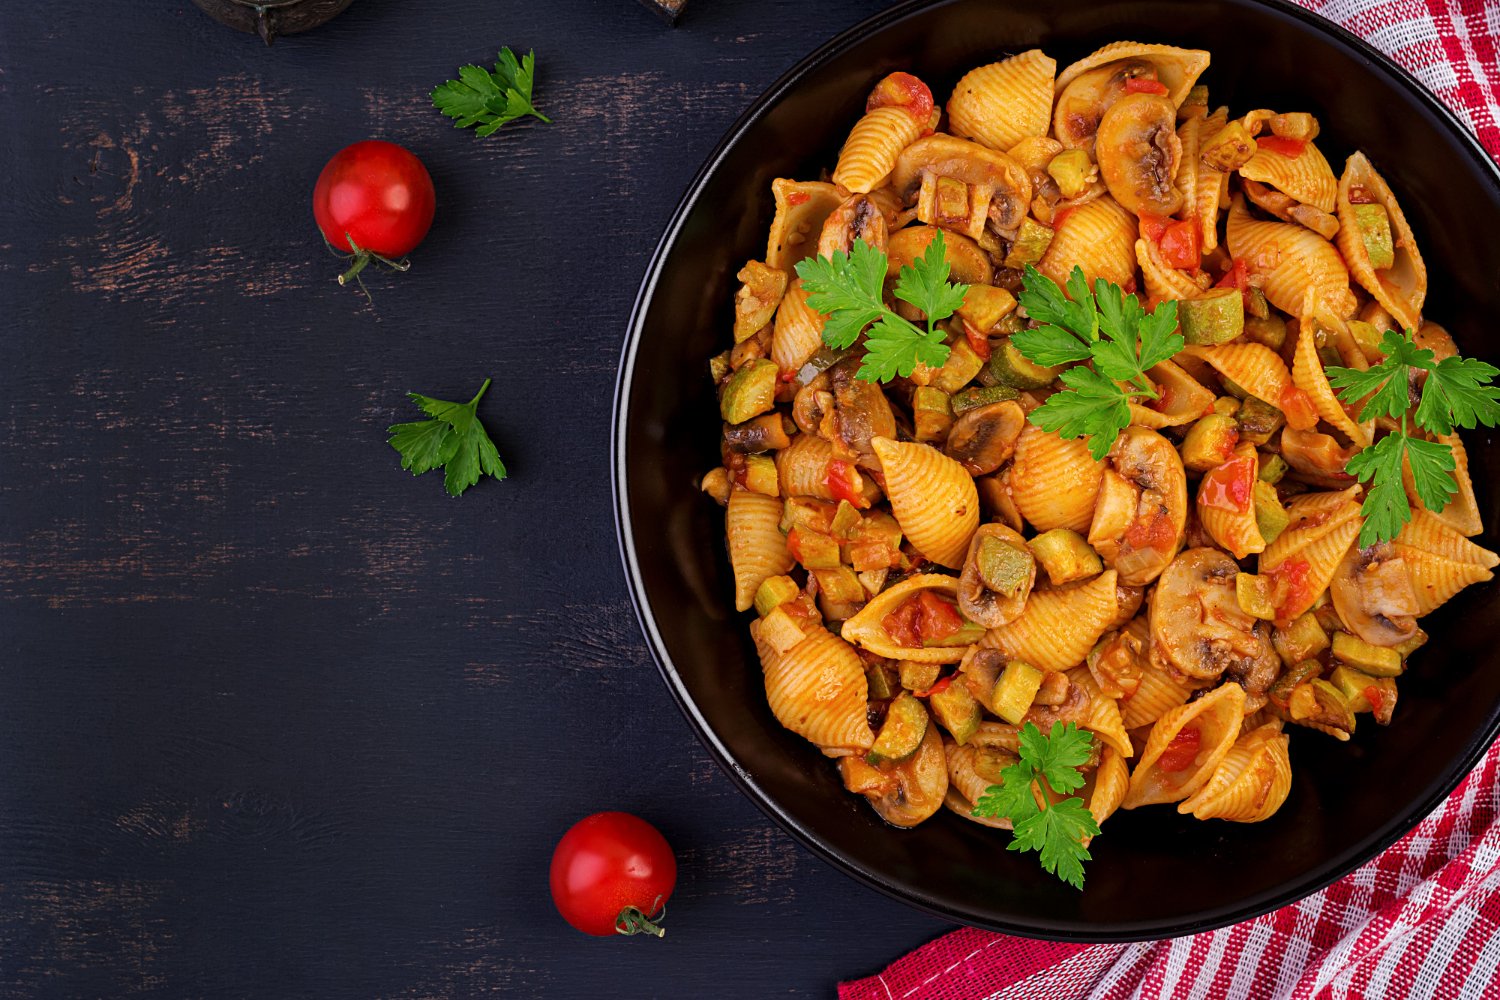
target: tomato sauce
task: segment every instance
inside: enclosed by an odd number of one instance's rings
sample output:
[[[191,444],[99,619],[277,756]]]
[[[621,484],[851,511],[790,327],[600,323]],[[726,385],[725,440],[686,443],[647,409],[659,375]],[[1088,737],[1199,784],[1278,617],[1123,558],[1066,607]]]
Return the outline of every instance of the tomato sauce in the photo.
[[[1236,513],[1245,513],[1250,509],[1254,474],[1253,463],[1247,458],[1234,458],[1208,472],[1203,478],[1197,498],[1199,504]]]

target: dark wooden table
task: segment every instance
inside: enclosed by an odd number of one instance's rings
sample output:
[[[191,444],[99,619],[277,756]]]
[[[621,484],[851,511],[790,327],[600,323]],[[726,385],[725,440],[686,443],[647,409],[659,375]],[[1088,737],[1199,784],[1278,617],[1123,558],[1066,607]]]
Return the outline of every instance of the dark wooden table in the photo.
[[[836,979],[872,972],[945,926],[861,887],[801,849],[743,798],[700,748],[657,677],[626,599],[612,525],[607,441],[616,359],[638,281],[676,199],[720,134],[768,83],[823,40],[882,6],[879,0],[696,0],[675,31],[625,0],[360,0],[328,28],[265,46],[214,24],[184,0],[57,1],[0,4],[0,317],[0,642],[0,996],[85,997],[830,996]],[[398,140],[423,156],[438,185],[438,220],[407,276],[373,276],[374,305],[339,285],[308,208],[312,181],[331,152],[367,136]],[[551,908],[545,872],[555,840],[574,819],[601,808],[631,809],[654,820],[677,848],[682,870],[665,940],[591,940],[569,929]],[[387,424],[413,418],[404,391],[466,400],[487,375],[496,381],[481,409],[513,474],[450,500],[436,475],[413,480],[384,441]],[[425,96],[463,62],[490,60],[501,43],[539,52],[538,103],[557,123],[514,126],[485,141],[450,127]]]

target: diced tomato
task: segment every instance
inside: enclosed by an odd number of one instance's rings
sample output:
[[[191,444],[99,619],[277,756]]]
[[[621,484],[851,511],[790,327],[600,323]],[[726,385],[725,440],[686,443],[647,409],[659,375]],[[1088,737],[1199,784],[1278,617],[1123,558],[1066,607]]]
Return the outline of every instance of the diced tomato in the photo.
[[[1132,295],[1137,294],[1138,288],[1136,275],[1133,272],[1122,286],[1122,291]]]
[[[927,697],[945,691],[953,682],[955,675],[948,675],[938,680],[932,687],[925,690],[917,691],[912,692],[918,697]]]
[[[803,549],[802,542],[803,538],[802,529],[799,527],[794,527],[788,532],[786,542],[788,551],[798,563],[801,563],[803,558]]]
[[[1271,135],[1257,137],[1257,144],[1260,149],[1270,151],[1286,157],[1295,159],[1301,155],[1307,144],[1306,140],[1287,138]]]
[[[796,380],[797,376],[797,369],[788,369],[779,373],[779,380],[783,383],[790,383]]]
[[[916,599],[912,598],[905,601],[882,619],[882,627],[894,642],[902,646],[919,648],[922,644],[922,636],[920,630],[921,608]]]
[[[1379,716],[1383,707],[1384,699],[1383,693],[1379,687],[1373,685],[1365,687],[1362,693],[1365,698],[1370,704],[1375,715]]]
[[[1065,220],[1076,210],[1077,206],[1069,206],[1055,213],[1052,222],[1054,231],[1060,230]]]
[[[787,196],[786,200],[788,205],[794,207],[799,206],[810,200],[810,194],[800,191],[794,191]]]
[[[918,602],[920,609],[919,629],[923,639],[938,641],[947,638],[964,627],[964,620],[954,604],[946,600],[931,590],[922,590],[913,598]]]
[[[1229,287],[1237,288],[1243,291],[1249,287],[1248,267],[1244,259],[1233,259],[1231,268],[1216,282],[1215,286],[1220,288]]]
[[[1127,94],[1144,93],[1164,96],[1169,93],[1168,87],[1156,80],[1145,77],[1133,77],[1126,80],[1124,89]]]
[[[1261,569],[1260,575],[1270,577],[1273,585],[1273,597],[1276,601],[1276,619],[1280,622],[1290,621],[1310,608],[1314,598],[1308,578],[1311,565],[1304,559],[1293,558],[1285,560],[1270,570]]]
[[[857,508],[864,508],[868,506],[867,502],[860,494],[857,477],[858,473],[849,462],[841,459],[831,459],[825,478],[825,484],[835,500],[845,500]]]
[[[1288,427],[1299,430],[1311,430],[1318,422],[1318,412],[1310,396],[1303,390],[1290,384],[1282,393],[1278,403],[1285,416]]]
[[[1169,384],[1164,383],[1160,384],[1154,384],[1158,391],[1158,399],[1144,401],[1147,407],[1158,412],[1168,412],[1176,396],[1176,390]]]
[[[866,541],[849,542],[847,549],[847,555],[852,568],[857,572],[876,571],[896,566],[899,562],[899,552],[884,541]]]
[[[1250,508],[1254,474],[1253,463],[1247,458],[1234,458],[1211,470],[1203,477],[1197,499],[1198,504],[1237,513],[1246,513]]]
[[[1168,225],[1159,239],[1161,251],[1165,263],[1174,268],[1183,269],[1193,269],[1198,267],[1201,260],[1200,228],[1194,219],[1173,222]]]
[[[988,337],[965,320],[963,326],[965,337],[970,347],[980,359],[989,360],[991,353],[991,346]]]
[[[866,112],[887,106],[899,106],[906,110],[919,122],[925,125],[929,121],[934,105],[932,93],[925,83],[910,73],[897,72],[888,75],[878,83],[871,92],[867,101]]]
[[[1189,727],[1181,730],[1174,736],[1158,758],[1157,765],[1161,771],[1173,773],[1183,771],[1194,763],[1201,746],[1201,731],[1195,727]]]
[[[1167,216],[1163,216],[1143,211],[1139,216],[1139,224],[1141,235],[1153,242],[1160,242],[1173,220]]]
[[[1176,533],[1173,528],[1170,516],[1163,510],[1158,509],[1150,518],[1137,518],[1125,532],[1124,539],[1131,548],[1138,550],[1149,548],[1161,551],[1172,549],[1176,543]]]

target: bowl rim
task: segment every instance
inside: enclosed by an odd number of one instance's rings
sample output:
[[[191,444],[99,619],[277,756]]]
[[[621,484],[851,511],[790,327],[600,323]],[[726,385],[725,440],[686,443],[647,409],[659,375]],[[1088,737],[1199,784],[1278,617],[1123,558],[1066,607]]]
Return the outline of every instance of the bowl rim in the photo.
[[[724,133],[688,184],[653,251],[633,305],[617,371],[611,418],[610,478],[616,534],[631,602],[643,635],[664,682],[698,739],[743,794],[808,850],[849,877],[915,909],[959,923],[1029,938],[1085,943],[1151,940],[1199,933],[1250,920],[1315,894],[1383,852],[1435,810],[1473,769],[1500,733],[1500,712],[1493,712],[1487,731],[1483,729],[1413,809],[1279,888],[1247,898],[1240,904],[1181,919],[1150,919],[1106,924],[1050,921],[1020,923],[954,906],[891,883],[834,850],[759,786],[714,732],[688,692],[663,639],[645,591],[632,530],[626,458],[627,406],[644,325],[664,264],[686,220],[728,151],[775,105],[812,71],[889,25],[924,10],[946,6],[958,0],[904,0],[841,31],[794,64],[763,91]],[[1386,70],[1400,86],[1437,118],[1500,191],[1500,168],[1461,119],[1404,67],[1344,27],[1288,0],[1237,0],[1281,14],[1339,42]]]

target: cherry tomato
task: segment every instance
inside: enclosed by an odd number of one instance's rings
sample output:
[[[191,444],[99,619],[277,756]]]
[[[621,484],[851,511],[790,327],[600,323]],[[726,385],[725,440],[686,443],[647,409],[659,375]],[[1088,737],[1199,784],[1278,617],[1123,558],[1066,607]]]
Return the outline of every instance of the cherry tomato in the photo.
[[[625,812],[602,812],[585,817],[567,831],[556,846],[550,868],[550,892],[561,915],[576,929],[594,936],[647,933],[660,937],[665,933],[659,924],[676,883],[677,865],[672,849],[659,831],[648,822]]]
[[[435,193],[431,177],[419,159],[407,149],[389,142],[371,140],[354,143],[332,156],[319,175],[313,193],[313,210],[317,224],[331,247],[354,254],[352,269],[340,278],[341,283],[357,274],[373,257],[393,263],[417,247],[430,229],[435,210]]]
[[[927,124],[934,106],[934,100],[930,90],[920,79],[909,73],[895,72],[882,79],[873,89],[867,101],[867,112],[886,106],[897,106],[904,109],[922,124]]]

